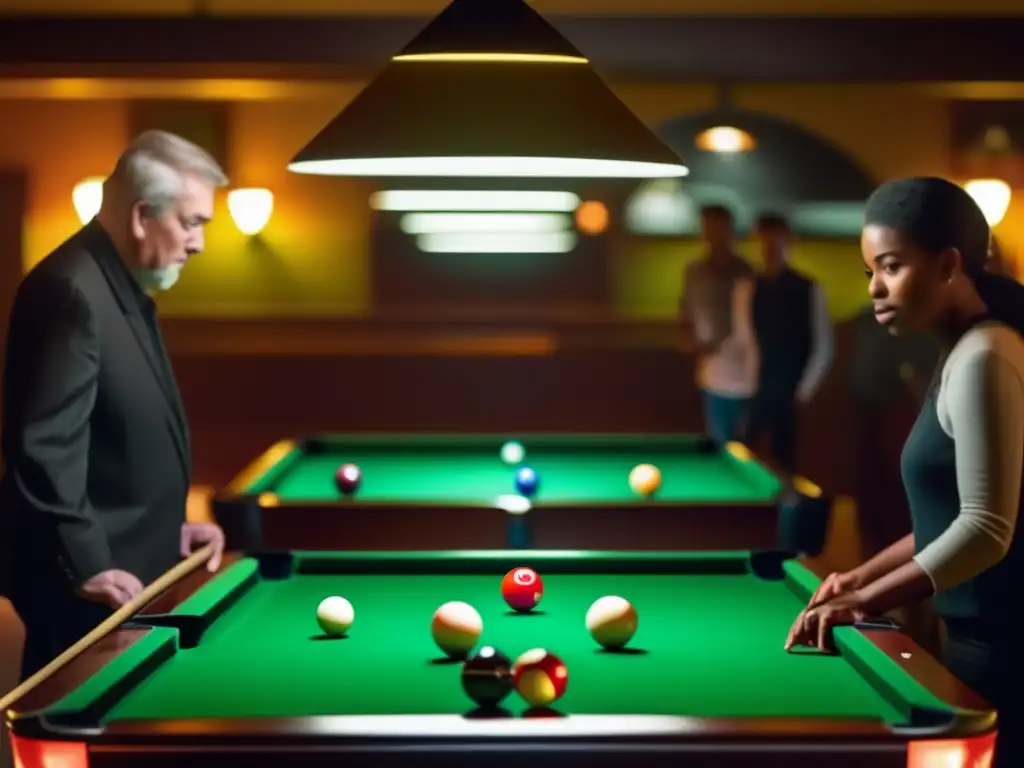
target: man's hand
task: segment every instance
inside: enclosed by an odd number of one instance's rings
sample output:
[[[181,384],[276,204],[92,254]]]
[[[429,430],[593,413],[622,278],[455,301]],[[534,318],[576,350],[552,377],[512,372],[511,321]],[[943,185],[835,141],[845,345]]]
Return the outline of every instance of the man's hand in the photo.
[[[81,596],[94,602],[105,604],[115,610],[121,607],[139,594],[143,588],[143,584],[134,574],[118,569],[111,569],[99,573],[91,577],[79,587],[78,591]]]
[[[220,566],[225,542],[225,538],[222,529],[217,525],[210,523],[184,523],[181,530],[181,542],[180,553],[182,557],[187,557],[195,550],[209,544],[214,544],[214,551],[207,563],[208,570],[214,573]]]

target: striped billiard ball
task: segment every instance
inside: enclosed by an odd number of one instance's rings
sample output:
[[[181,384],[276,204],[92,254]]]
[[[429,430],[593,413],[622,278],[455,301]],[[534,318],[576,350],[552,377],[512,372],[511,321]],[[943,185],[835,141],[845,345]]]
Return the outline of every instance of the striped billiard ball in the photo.
[[[519,612],[527,612],[536,607],[543,597],[543,583],[539,574],[531,568],[525,567],[518,567],[509,571],[503,578],[501,586],[501,593],[504,600],[510,607]]]
[[[533,707],[545,707],[562,697],[566,690],[568,679],[568,669],[559,657],[542,648],[535,648],[524,653],[517,658],[512,667],[513,683],[516,690],[525,701]]]

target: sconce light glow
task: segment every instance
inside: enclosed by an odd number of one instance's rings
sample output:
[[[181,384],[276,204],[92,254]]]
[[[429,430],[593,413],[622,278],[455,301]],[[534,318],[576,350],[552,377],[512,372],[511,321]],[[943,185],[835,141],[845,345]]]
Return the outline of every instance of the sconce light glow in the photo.
[[[1004,217],[1008,209],[1011,198],[1011,189],[1004,180],[994,179],[977,179],[967,182],[964,187],[981,209],[990,227],[998,225]]]
[[[273,195],[270,190],[261,188],[240,188],[229,191],[227,200],[229,211],[238,229],[245,235],[255,235],[262,231],[269,221],[273,210]]]
[[[102,203],[104,177],[88,177],[74,186],[72,197],[73,205],[80,221],[83,225],[92,219],[98,212]]]

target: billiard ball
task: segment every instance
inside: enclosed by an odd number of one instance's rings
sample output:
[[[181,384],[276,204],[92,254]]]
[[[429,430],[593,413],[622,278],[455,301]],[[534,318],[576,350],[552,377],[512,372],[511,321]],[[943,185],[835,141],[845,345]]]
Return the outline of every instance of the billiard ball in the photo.
[[[629,479],[629,484],[631,488],[636,494],[644,496],[650,496],[656,493],[660,488],[662,479],[661,474],[659,469],[653,465],[649,464],[639,464],[630,472]]]
[[[338,596],[330,596],[321,601],[317,609],[317,622],[325,634],[331,636],[340,636],[346,634],[354,620],[354,609],[352,605],[346,598]]]
[[[537,648],[525,652],[516,659],[512,667],[513,685],[522,698],[533,707],[545,707],[563,696],[566,690],[568,679],[568,670],[562,659],[542,648]]]
[[[337,487],[342,494],[349,495],[356,493],[361,485],[362,475],[361,471],[356,464],[347,463],[338,468],[336,473],[335,480]]]
[[[625,646],[636,633],[638,626],[638,615],[633,605],[625,598],[609,595],[600,598],[594,602],[588,610],[585,619],[586,627],[595,641],[606,649],[619,649]]]
[[[513,441],[509,441],[504,444],[501,449],[501,460],[507,464],[514,465],[520,464],[525,459],[525,449],[519,442]]]
[[[464,657],[476,644],[483,630],[483,621],[476,609],[467,603],[459,601],[451,601],[443,604],[434,613],[431,624],[431,633],[435,642],[447,656],[454,658]]]
[[[530,497],[536,494],[539,487],[539,478],[535,470],[529,467],[522,467],[517,472],[515,476],[515,485],[520,494],[526,497]]]
[[[510,607],[517,611],[524,612],[530,611],[541,601],[543,594],[543,583],[539,574],[533,569],[526,567],[518,567],[511,570],[504,576],[501,586],[501,593],[503,598]]]
[[[461,674],[462,685],[467,695],[480,707],[489,708],[497,706],[511,691],[513,687],[510,658],[491,646],[484,646],[464,663]]]

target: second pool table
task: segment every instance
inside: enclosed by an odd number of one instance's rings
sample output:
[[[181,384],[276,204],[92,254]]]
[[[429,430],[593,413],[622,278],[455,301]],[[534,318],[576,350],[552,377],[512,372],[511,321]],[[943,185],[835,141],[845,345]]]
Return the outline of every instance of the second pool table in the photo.
[[[386,435],[329,435],[278,443],[256,459],[213,499],[213,511],[234,549],[519,549],[754,549],[777,548],[816,555],[823,548],[832,500],[807,480],[798,480],[793,491],[785,489],[781,478],[739,443],[722,449],[706,437],[694,435],[491,435],[390,434]],[[513,438],[527,451],[522,464],[539,472],[540,490],[531,500],[518,495],[513,481],[517,467],[501,461],[501,446]],[[640,498],[629,488],[630,469],[644,462],[658,466],[664,481],[653,498]],[[347,498],[334,486],[335,471],[346,462],[360,466],[363,484],[356,494]]]
[[[995,714],[901,631],[885,623],[836,630],[836,655],[782,650],[786,631],[821,579],[803,563],[771,553],[534,552],[292,552],[241,556],[216,575],[198,571],[14,703],[7,715],[20,768],[110,768],[323,766],[541,768],[648,766],[834,768],[973,768],[984,764],[994,738]],[[429,633],[433,610],[448,600],[464,600],[478,609],[484,624],[479,644],[493,644],[511,657],[540,646],[562,657],[568,668],[568,690],[550,709],[529,709],[515,691],[489,713],[477,710],[460,685],[460,664],[444,657]],[[639,613],[639,629],[624,651],[607,652],[592,640],[583,620],[591,601],[609,593],[629,598]],[[532,613],[512,613],[499,595],[503,573],[522,564],[536,568],[544,580],[544,599]],[[324,638],[315,619],[317,603],[328,595],[346,596],[355,607],[355,620],[346,636]]]

